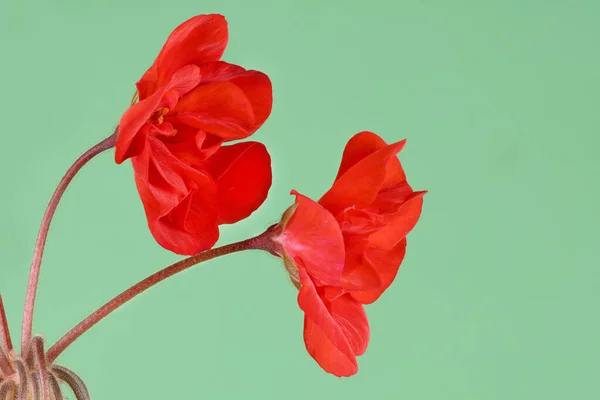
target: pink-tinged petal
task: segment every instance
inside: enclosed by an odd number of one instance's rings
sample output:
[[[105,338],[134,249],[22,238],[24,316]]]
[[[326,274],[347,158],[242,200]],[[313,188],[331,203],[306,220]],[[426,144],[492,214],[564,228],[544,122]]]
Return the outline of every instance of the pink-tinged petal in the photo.
[[[335,181],[332,187],[319,201],[319,203],[336,215],[345,208],[352,206],[359,208],[367,206],[375,200],[378,193],[382,188],[387,175],[387,166],[391,158],[395,158],[397,153],[404,147],[405,141],[401,141],[382,148],[370,154],[346,170],[344,174]]]
[[[272,183],[271,158],[265,146],[257,142],[246,142],[227,146],[223,146],[207,160],[206,169],[210,172],[218,187],[217,202],[219,215],[218,224],[234,223],[247,217],[259,207],[265,200]]]
[[[394,215],[387,218],[386,225],[381,229],[369,236],[369,241],[371,245],[387,250],[391,249],[407,235],[414,227],[418,221],[421,213],[423,201],[423,197],[426,191],[414,192],[410,198],[400,206]]]
[[[340,377],[354,375],[358,370],[356,356],[362,355],[366,350],[369,341],[370,331],[366,314],[362,305],[348,295],[341,296],[332,301],[327,300],[326,292],[327,288],[317,289],[306,271],[300,268],[299,273],[301,286],[298,296],[298,304],[305,314],[304,338],[306,347],[309,353],[325,371]]]
[[[377,270],[381,280],[381,286],[375,290],[361,291],[356,291],[349,293],[354,299],[363,304],[370,304],[376,301],[393,282],[397,274],[406,252],[406,239],[402,239],[392,250],[384,250],[376,248],[372,248],[367,251],[365,255],[365,261],[374,266]]]
[[[255,122],[255,117],[252,105],[243,90],[231,82],[215,82],[197,87],[182,98],[177,105],[174,111],[176,114],[173,118],[175,122],[182,123],[218,136],[226,140],[233,140],[247,137],[252,133]]]
[[[140,99],[144,99],[170,79],[177,70],[187,65],[199,65],[210,62],[218,61],[224,53],[228,40],[228,31],[226,19],[221,15],[211,14],[213,15],[199,15],[191,18],[179,25],[170,35],[150,69],[146,72],[137,84]]]
[[[142,149],[145,137],[139,137],[141,133],[141,129],[148,121],[152,115],[162,103],[164,95],[168,92],[182,94],[189,90],[197,85],[200,79],[200,69],[192,64],[179,70],[172,76],[170,81],[150,96],[132,105],[122,116],[119,124],[115,155],[115,160],[118,165],[126,159],[138,155]]]
[[[296,196],[296,207],[293,214],[287,223],[283,232],[277,239],[284,249],[289,258],[298,265],[304,267],[319,284],[337,285],[341,277],[345,259],[344,240],[339,226],[333,215],[320,205],[307,197],[293,191]]]

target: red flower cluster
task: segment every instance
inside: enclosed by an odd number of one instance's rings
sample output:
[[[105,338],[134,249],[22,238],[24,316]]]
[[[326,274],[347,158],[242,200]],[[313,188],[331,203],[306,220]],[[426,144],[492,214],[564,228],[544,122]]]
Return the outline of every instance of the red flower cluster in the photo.
[[[264,202],[271,184],[270,157],[264,145],[257,142],[244,142],[223,147],[223,143],[248,137],[262,125],[270,114],[272,105],[272,90],[270,80],[265,74],[220,61],[228,40],[227,24],[224,17],[219,15],[200,15],[187,20],[172,32],[153,64],[136,84],[139,98],[123,115],[119,124],[115,159],[118,164],[128,159],[132,160],[137,188],[143,203],[150,230],[158,243],[167,249],[182,255],[192,255],[212,247],[218,239],[219,233],[218,225],[236,222],[247,217]]]
[[[274,239],[281,247],[280,252],[293,283],[299,288],[298,303],[304,314],[304,338],[307,350],[323,369],[338,376],[354,375],[358,369],[356,357],[365,353],[369,341],[370,331],[363,304],[369,304],[378,299],[394,280],[405,254],[406,236],[416,224],[420,216],[424,191],[414,192],[407,182],[403,169],[396,155],[404,147],[405,141],[387,145],[376,133],[362,132],[353,137],[346,146],[337,177],[331,189],[317,203],[295,191],[296,203],[283,215],[279,233]]]
[[[225,142],[247,138],[263,124],[271,112],[272,94],[270,79],[264,74],[220,61],[228,40],[226,20],[220,15],[199,15],[185,22],[173,31],[153,64],[136,84],[139,101],[134,102],[121,118],[116,145],[116,163],[132,159],[136,184],[143,203],[151,232],[160,245],[179,254],[192,255],[212,247],[218,239],[220,224],[234,223],[247,217],[264,202],[272,181],[269,155],[264,145],[256,142],[245,142],[224,146]],[[407,234],[413,229],[420,216],[424,192],[415,192],[409,185],[397,155],[404,145],[404,141],[389,145],[373,132],[360,132],[349,141],[344,151],[338,174],[331,189],[317,202],[296,192],[296,202],[284,214],[280,224],[265,233],[268,244],[263,248],[281,256],[293,282],[299,290],[298,303],[304,314],[304,338],[307,350],[323,369],[338,376],[350,376],[358,371],[357,357],[365,352],[369,341],[370,329],[363,305],[375,302],[394,280],[405,255]]]

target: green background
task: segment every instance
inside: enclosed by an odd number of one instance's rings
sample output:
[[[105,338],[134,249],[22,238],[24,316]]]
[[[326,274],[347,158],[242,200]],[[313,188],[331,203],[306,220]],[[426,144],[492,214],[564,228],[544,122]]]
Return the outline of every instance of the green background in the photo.
[[[235,254],[192,269],[141,296],[99,324],[64,353],[58,361],[82,375],[95,399],[414,399],[599,399],[600,345],[598,234],[599,175],[600,3],[596,1],[511,0],[483,1],[429,0],[413,1],[225,0],[1,0],[0,5],[0,136],[0,283],[16,340],[31,254],[43,210],[59,178],[78,155],[110,133],[133,94],[135,82],[149,66],[172,28],[195,13],[223,13],[230,23],[230,43],[224,59],[268,73],[274,83],[273,115],[254,138],[265,143],[273,156],[274,182],[268,201],[245,222],[222,228],[222,244],[260,233],[291,203],[290,188],[318,198],[333,181],[345,141],[358,130],[373,130],[389,141],[409,138],[401,157],[413,188],[429,190],[420,223],[409,237],[408,254],[395,283],[377,303],[368,307],[373,339],[355,377],[340,380],[323,372],[305,351],[296,293],[278,259],[262,253]],[[129,165],[115,166],[111,153],[96,158],[73,182],[56,214],[43,265],[34,329],[52,343],[82,318],[122,289],[179,258],[156,245],[148,231]]]

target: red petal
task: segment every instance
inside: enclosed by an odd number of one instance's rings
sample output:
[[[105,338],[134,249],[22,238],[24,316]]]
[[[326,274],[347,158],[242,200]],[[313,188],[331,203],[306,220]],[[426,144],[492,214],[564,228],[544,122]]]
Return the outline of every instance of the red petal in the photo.
[[[388,145],[382,138],[373,132],[363,131],[353,136],[346,145],[336,180],[338,179],[350,168],[372,153],[385,147]],[[388,163],[386,181],[383,187],[387,187],[406,181],[404,172],[398,159],[392,158]]]
[[[221,146],[222,140],[190,126],[180,124],[174,126],[177,132],[174,136],[160,138],[172,154],[186,164],[195,167],[202,169],[205,167],[205,161],[211,157]]]
[[[194,255],[213,247],[219,236],[219,230],[215,218],[214,203],[207,202],[206,194],[202,188],[193,191],[169,213],[153,221],[149,221],[149,226],[156,241],[163,247],[179,255]]]
[[[141,129],[158,107],[162,98],[162,92],[157,92],[151,96],[135,104],[125,111],[121,118],[118,129],[118,134],[116,143],[115,158],[116,163],[120,164],[126,159],[139,154],[142,150],[144,143],[144,137],[140,137]]]
[[[250,135],[255,122],[255,117],[252,105],[243,90],[231,82],[215,82],[197,87],[182,98],[177,105],[174,111],[177,115],[173,117],[175,122],[183,123],[193,127],[221,137],[226,140],[232,140],[244,138]]]
[[[345,259],[344,240],[339,226],[333,215],[317,203],[305,196],[293,191],[296,196],[297,207],[285,227],[284,231],[277,240],[281,243],[286,253],[298,266],[302,266],[321,284],[327,284],[334,285],[338,283],[341,277]]]
[[[128,158],[139,154],[143,146],[143,137],[136,141],[136,136],[140,135],[140,130],[159,106],[163,100],[164,95],[168,92],[175,92],[183,94],[197,85],[200,79],[200,71],[198,67],[190,65],[177,71],[171,78],[169,82],[154,93],[149,97],[142,100],[130,107],[122,116],[119,125],[119,130],[116,144],[115,161],[119,164]]]
[[[369,236],[369,241],[373,246],[381,248],[385,250],[390,250],[412,230],[416,224],[420,216],[423,202],[423,196],[427,191],[415,192],[405,203],[400,206],[394,215],[386,219],[386,226]]]
[[[381,286],[381,281],[377,270],[370,264],[365,262],[362,260],[357,260],[347,261],[342,277],[337,285],[346,292],[358,290],[370,290],[375,289]]]
[[[151,232],[160,245],[178,254],[192,255],[213,246],[218,237],[216,198],[217,186],[209,175],[184,164],[170,153],[164,144],[155,138],[149,136],[147,144],[141,155],[132,159],[137,187],[145,210]]]
[[[212,175],[218,186],[217,202],[219,215],[218,224],[229,223],[234,223],[247,217],[259,207],[265,200],[272,182],[271,163],[270,155],[263,144],[256,142],[246,142],[222,147],[211,157],[207,161],[206,168]]]
[[[202,80],[198,88],[185,96],[175,108],[175,112],[180,113],[176,120],[190,125],[229,140],[247,137],[253,133],[263,124],[270,114],[272,106],[272,87],[268,76],[260,72],[251,70],[248,71],[241,67],[223,62],[213,62],[201,66]]]
[[[299,273],[301,286],[298,296],[298,302],[305,315],[304,338],[307,350],[319,365],[326,371],[340,377],[354,375],[358,370],[356,356],[362,355],[368,346],[370,331],[366,314],[362,305],[347,295],[339,297],[332,301],[327,300],[324,293],[327,289],[317,289],[307,273],[300,268]]]
[[[252,128],[254,132],[257,129],[263,124],[270,114],[272,107],[272,85],[268,76],[261,72],[253,70],[246,70],[239,66],[220,61],[219,62],[209,63],[201,66],[202,79],[201,84],[217,81],[228,81],[239,87],[245,94],[252,106],[255,118],[255,123]]]
[[[191,18],[179,25],[170,35],[153,64],[137,84],[141,100],[148,96],[155,90],[169,80],[176,71],[185,66],[191,64],[196,66],[209,62],[218,61],[224,53],[228,39],[228,31],[226,19],[221,15],[211,14],[213,15],[199,15]]]
[[[363,131],[355,135],[349,140],[344,149],[340,166],[336,180],[340,178],[346,171],[367,156],[378,150],[387,146],[387,143],[380,137],[376,134],[368,131]]]
[[[405,255],[406,249],[406,239],[402,239],[392,250],[384,250],[376,248],[370,248],[365,254],[365,261],[372,265],[377,271],[379,275],[381,283],[380,287],[374,290],[362,291],[354,291],[350,293],[353,298],[363,304],[370,304],[377,300],[386,289],[391,285],[395,278]]]
[[[387,176],[387,166],[390,160],[404,147],[405,142],[404,140],[379,149],[363,158],[358,162],[344,172],[344,174],[335,181],[331,189],[320,199],[319,203],[336,215],[345,208],[350,206],[354,206],[359,208],[367,206],[375,200],[378,193],[382,188]]]

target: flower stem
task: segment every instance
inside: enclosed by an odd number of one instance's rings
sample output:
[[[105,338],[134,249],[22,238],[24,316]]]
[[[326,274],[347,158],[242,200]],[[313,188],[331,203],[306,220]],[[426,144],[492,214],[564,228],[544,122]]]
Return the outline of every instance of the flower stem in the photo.
[[[52,219],[59,202],[68,185],[80,169],[89,161],[94,157],[102,152],[115,146],[118,127],[113,134],[88,150],[75,161],[73,165],[69,168],[57,187],[49,203],[42,220],[35,247],[31,265],[29,279],[27,287],[25,305],[23,313],[21,342],[23,351],[31,341],[34,306],[42,258],[46,240]]]
[[[0,294],[0,346],[4,346],[5,350],[9,352],[13,350],[13,349],[8,323],[2,298]]]
[[[0,294],[0,378],[2,374],[7,375],[14,373],[14,371],[11,366],[9,355],[12,350],[12,344],[6,315],[3,303],[2,297]]]
[[[50,364],[71,344],[84,333],[104,318],[124,304],[143,292],[170,277],[195,265],[227,254],[248,250],[264,250],[275,254],[274,245],[271,239],[272,226],[267,231],[255,237],[209,250],[188,258],[184,259],[165,268],[142,280],[106,303],[73,328],[53,345],[47,352],[47,359]]]

